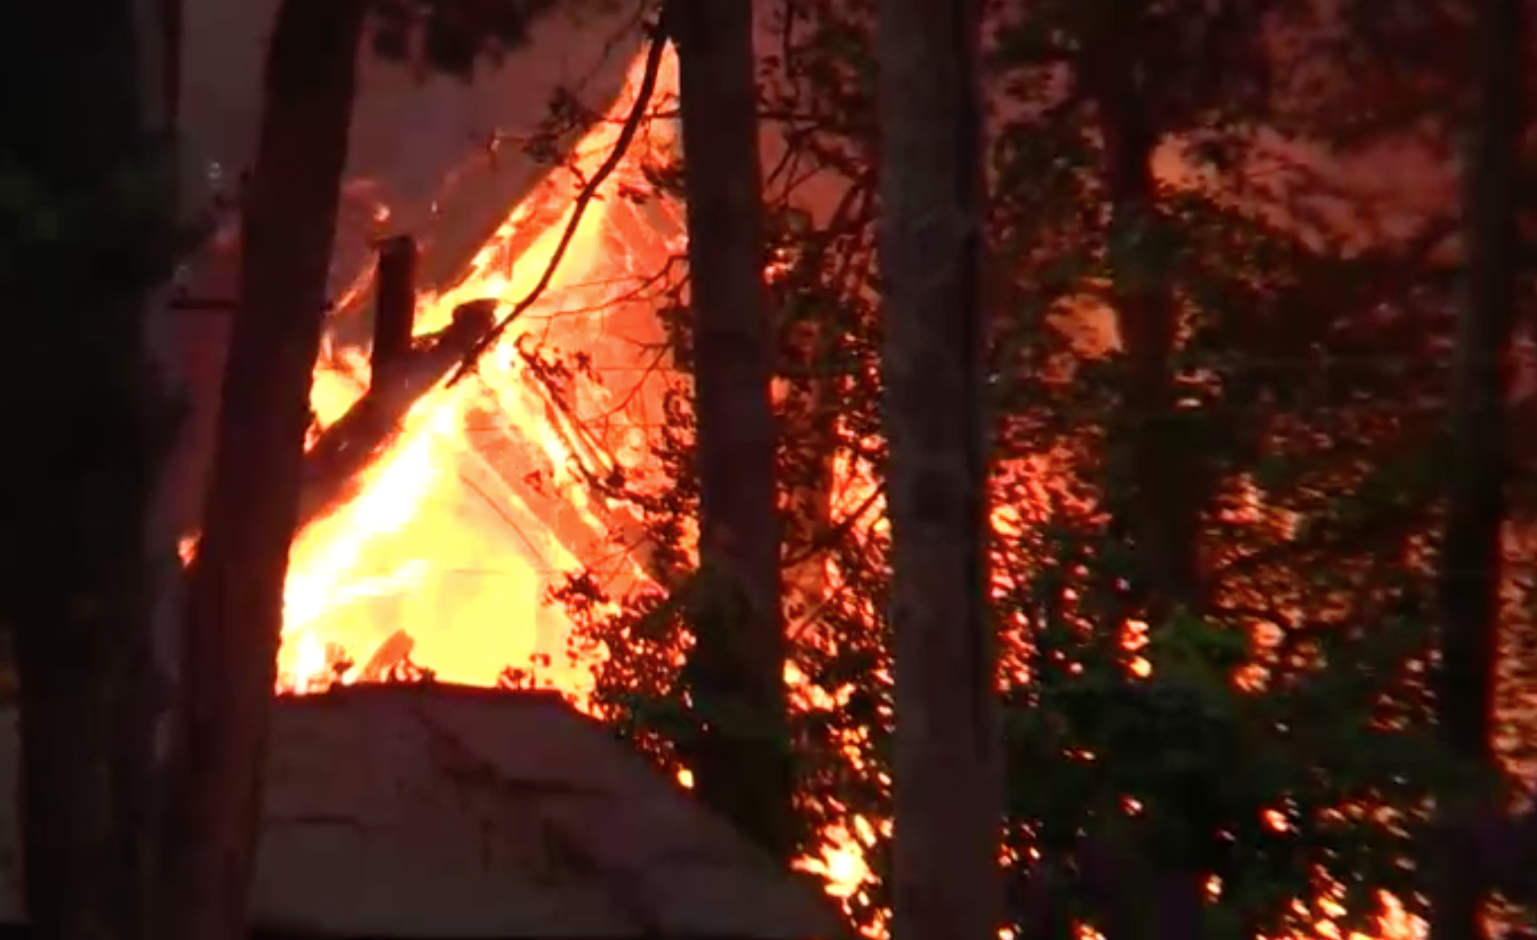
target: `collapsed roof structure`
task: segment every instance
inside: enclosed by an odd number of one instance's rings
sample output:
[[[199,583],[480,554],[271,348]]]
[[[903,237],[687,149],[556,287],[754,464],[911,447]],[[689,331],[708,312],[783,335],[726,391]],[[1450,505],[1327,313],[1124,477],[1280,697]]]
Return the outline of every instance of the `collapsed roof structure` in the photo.
[[[523,667],[530,653],[561,658],[568,626],[562,613],[541,602],[551,586],[576,567],[602,568],[615,596],[640,578],[655,577],[632,514],[597,492],[630,455],[646,450],[634,439],[659,421],[653,374],[662,337],[651,297],[623,295],[678,248],[683,230],[677,206],[637,198],[640,155],[634,155],[588,211],[546,297],[486,359],[496,376],[483,369],[446,395],[444,376],[550,265],[552,245],[571,222],[574,191],[612,148],[617,114],[635,97],[638,31],[628,11],[575,17],[558,6],[533,25],[532,41],[468,85],[362,56],[351,152],[332,268],[332,306],[314,400],[324,430],[311,446],[303,511],[308,526],[294,546],[284,669],[300,654],[356,662],[351,679],[376,678],[407,655],[452,680],[488,685],[503,666]],[[185,125],[230,175],[247,159],[258,98],[261,41],[275,1],[211,0],[188,10]],[[232,229],[194,268],[181,333],[193,411],[172,490],[182,495],[186,531],[195,531],[215,428],[227,325],[216,302],[239,289]],[[372,273],[379,239],[398,236],[415,241],[415,325],[395,347],[391,376],[382,376],[372,312],[382,299]],[[575,93],[592,119],[528,150],[558,90]],[[416,476],[410,488],[380,486],[381,475],[399,478],[409,450]],[[636,152],[669,134],[660,120]]]

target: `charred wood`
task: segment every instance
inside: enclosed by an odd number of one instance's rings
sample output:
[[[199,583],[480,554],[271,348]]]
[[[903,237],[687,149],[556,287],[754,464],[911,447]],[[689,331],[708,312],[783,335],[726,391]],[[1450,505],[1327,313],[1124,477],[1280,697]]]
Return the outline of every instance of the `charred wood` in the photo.
[[[339,419],[323,431],[307,453],[304,470],[304,489],[300,509],[301,527],[357,493],[361,486],[361,472],[380,456],[399,435],[405,418],[415,403],[438,387],[457,365],[464,353],[494,325],[494,301],[484,300],[465,303],[455,310],[450,326],[426,339],[423,349],[414,351],[393,368],[387,379],[379,375],[367,393]]]
[[[408,366],[413,348],[418,252],[414,238],[402,235],[385,240],[379,244],[376,284],[376,302],[371,359],[372,380],[375,384],[392,382],[397,370]]]

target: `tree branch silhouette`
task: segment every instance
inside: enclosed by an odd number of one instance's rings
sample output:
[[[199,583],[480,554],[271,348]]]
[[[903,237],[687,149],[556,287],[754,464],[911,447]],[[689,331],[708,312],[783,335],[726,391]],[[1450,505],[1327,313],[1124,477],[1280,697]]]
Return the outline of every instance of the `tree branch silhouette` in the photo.
[[[474,371],[478,362],[502,337],[513,322],[538,302],[550,285],[590,204],[596,198],[600,188],[618,167],[638,132],[654,93],[668,37],[663,26],[659,23],[650,27],[651,36],[643,73],[634,103],[621,128],[612,150],[577,195],[573,209],[551,258],[537,282],[523,298],[516,302],[505,316],[499,321],[468,350],[447,383],[451,388]]]

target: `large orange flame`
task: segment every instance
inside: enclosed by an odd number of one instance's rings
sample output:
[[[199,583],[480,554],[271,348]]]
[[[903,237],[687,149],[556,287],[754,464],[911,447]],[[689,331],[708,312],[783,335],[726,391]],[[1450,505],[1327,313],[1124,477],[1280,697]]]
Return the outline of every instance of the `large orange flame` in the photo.
[[[515,348],[519,335],[587,354],[598,341],[642,343],[649,338],[612,337],[605,307],[664,261],[665,246],[651,245],[650,258],[612,233],[635,207],[618,196],[621,187],[635,185],[641,154],[633,153],[588,206],[543,298],[483,360],[473,378],[420,398],[391,449],[369,468],[358,496],[305,528],[292,549],[279,668],[283,687],[299,692],[359,677],[362,665],[385,640],[402,628],[415,640],[410,660],[447,681],[490,686],[504,669],[526,667],[532,658],[548,659],[547,678],[578,698],[586,687],[589,671],[566,661],[566,620],[543,596],[556,578],[581,566],[565,545],[539,524],[504,480],[534,468],[489,466],[478,440],[506,425],[537,446],[551,471],[538,485],[551,487],[598,532],[603,529],[568,436],[530,379],[528,362]],[[501,316],[532,289],[554,256],[558,240],[575,210],[572,205],[513,260],[509,243],[530,223],[527,207],[516,208],[479,253],[460,282],[440,296],[418,298],[417,333],[426,335],[447,326],[454,308],[465,301],[495,298]],[[311,403],[322,425],[333,421],[358,399],[367,384],[367,365],[354,353],[317,371]],[[571,185],[592,173],[610,151],[639,84],[639,62],[611,116],[597,124],[575,148],[575,171],[545,185]],[[577,396],[597,411],[643,377],[621,375],[617,382],[580,379]],[[644,428],[623,426],[624,407],[603,408],[610,425],[618,422],[620,456],[645,453],[633,436]],[[671,61],[665,63],[657,85],[664,94],[676,85]],[[666,128],[657,128],[648,144],[665,147]]]

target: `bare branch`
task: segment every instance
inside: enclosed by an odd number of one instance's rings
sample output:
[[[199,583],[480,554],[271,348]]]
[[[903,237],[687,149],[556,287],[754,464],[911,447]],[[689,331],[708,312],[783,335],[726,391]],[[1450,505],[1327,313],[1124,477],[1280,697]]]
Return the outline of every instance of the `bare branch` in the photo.
[[[550,260],[538,281],[524,298],[515,303],[509,312],[467,352],[448,382],[448,387],[454,386],[474,370],[480,358],[497,343],[515,320],[538,302],[550,285],[589,206],[600,188],[618,167],[637,134],[654,92],[667,40],[666,31],[654,26],[641,81],[635,100],[611,152],[590,179],[585,182],[575,201],[572,213]]]

